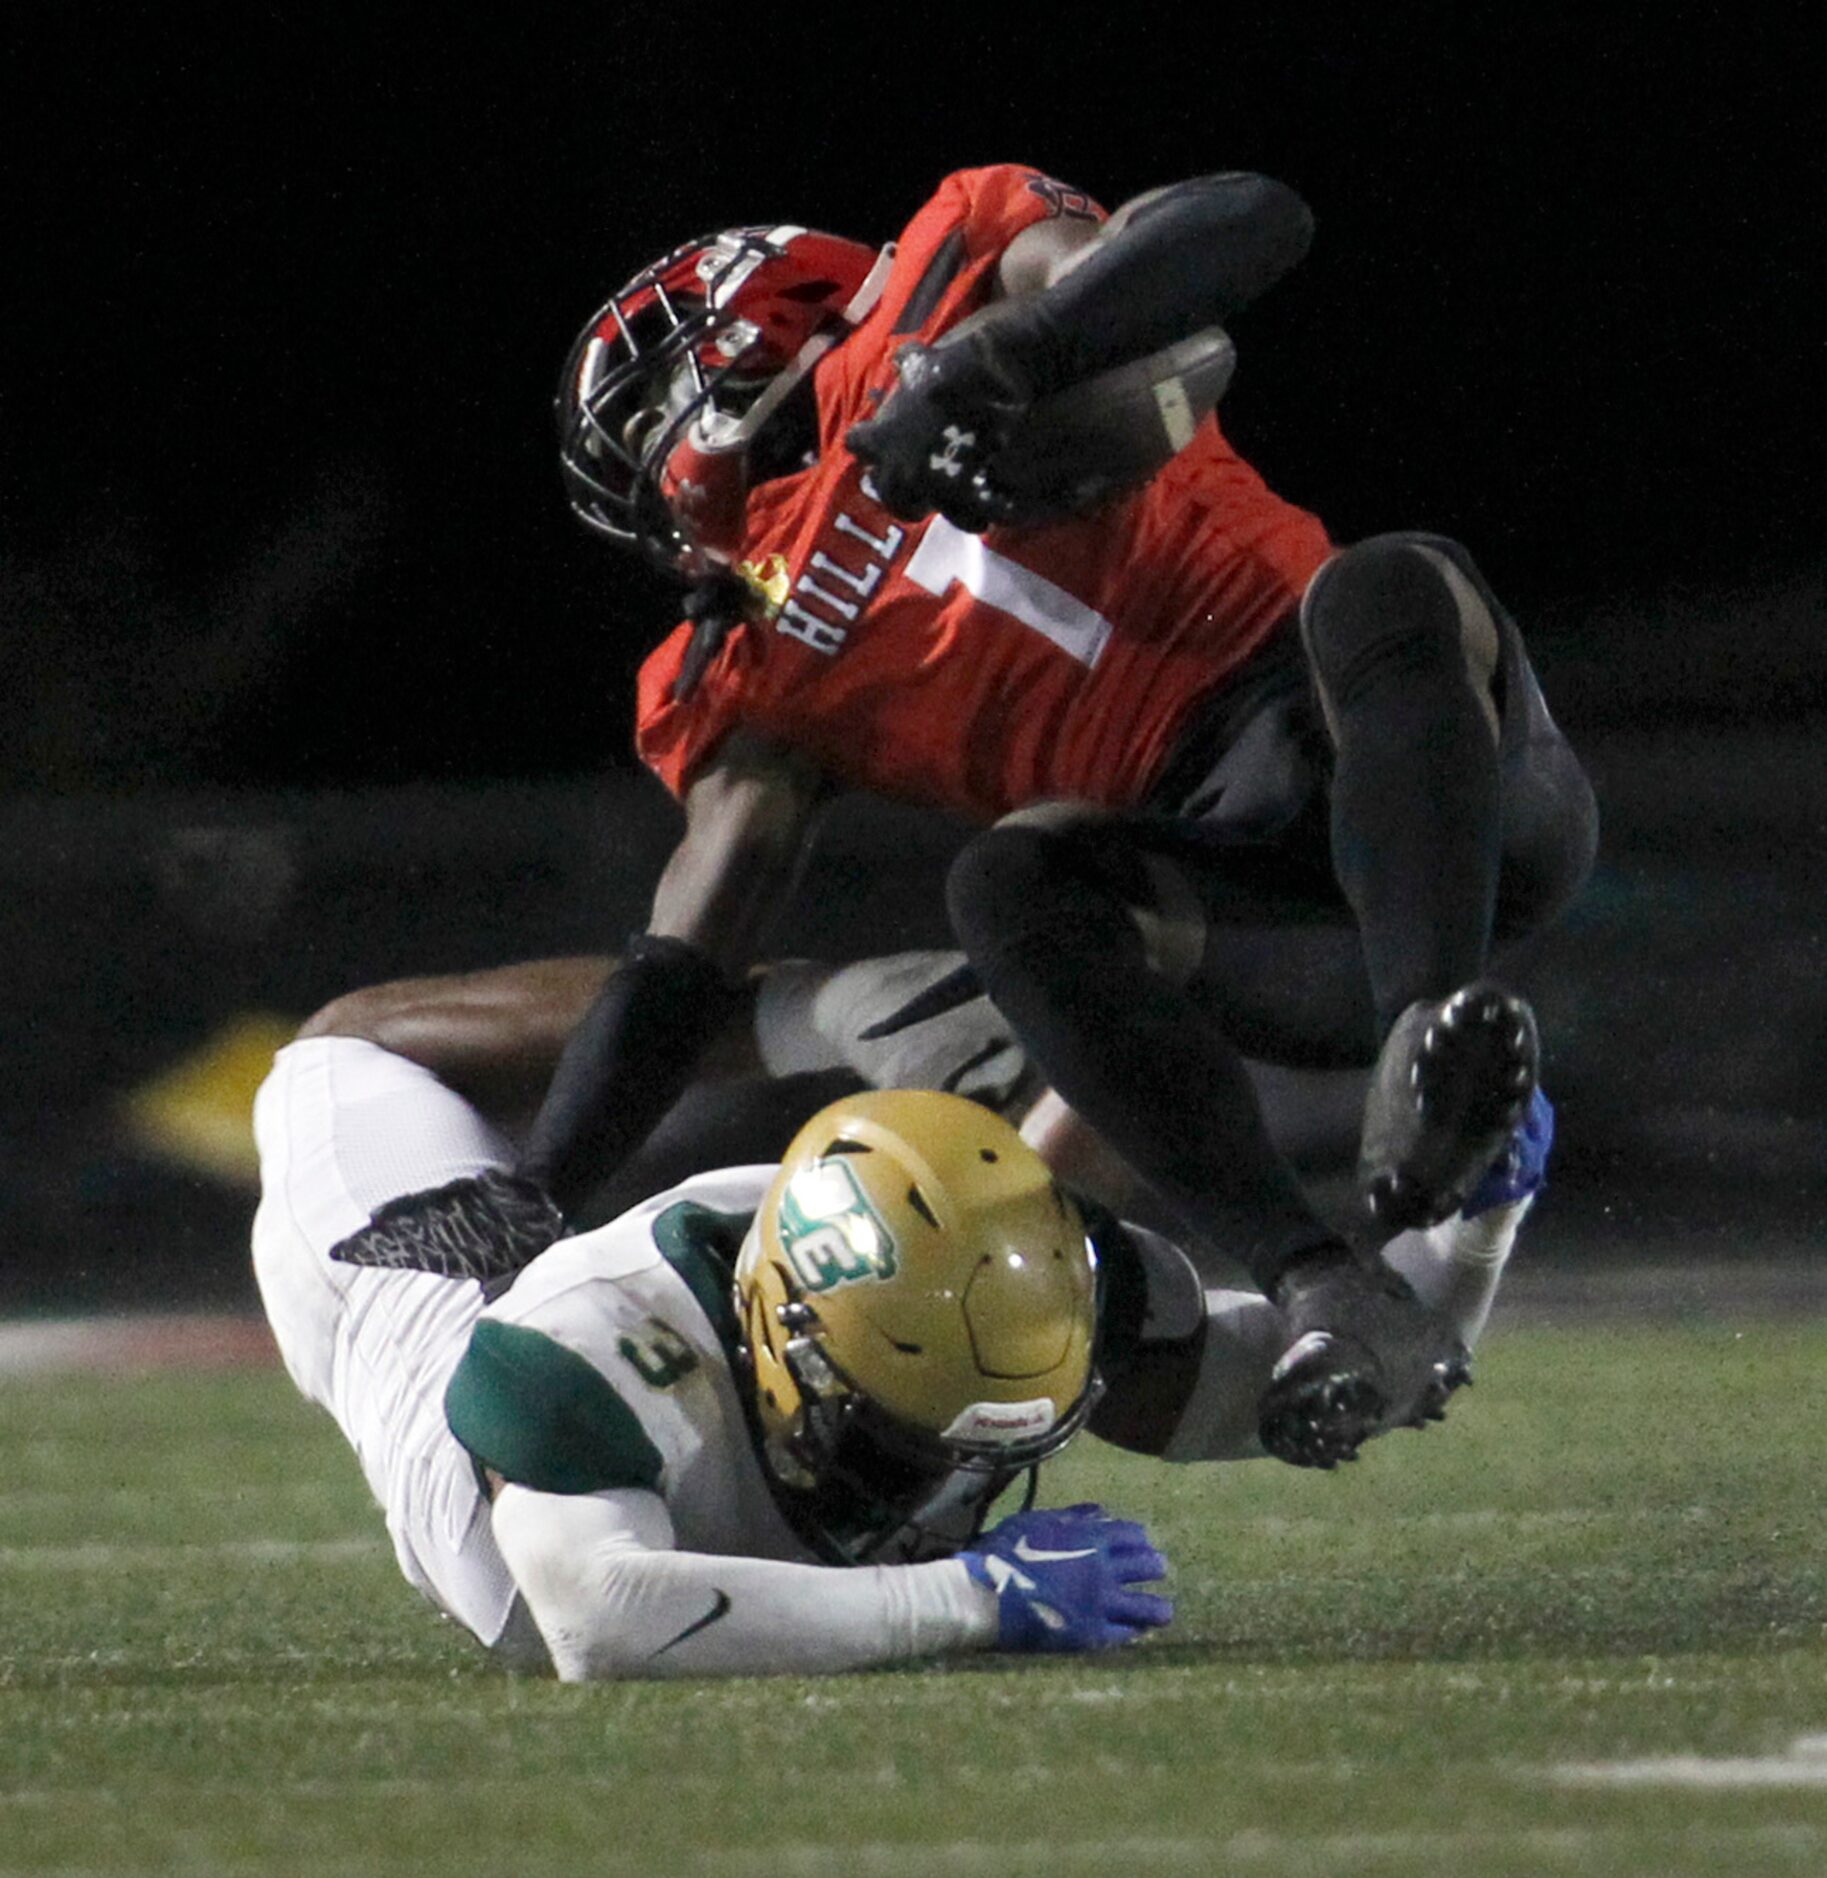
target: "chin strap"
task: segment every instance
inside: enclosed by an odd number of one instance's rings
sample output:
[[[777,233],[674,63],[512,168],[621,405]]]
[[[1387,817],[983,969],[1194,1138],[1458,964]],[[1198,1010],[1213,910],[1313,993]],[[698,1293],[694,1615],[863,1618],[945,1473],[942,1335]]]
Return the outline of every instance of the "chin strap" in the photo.
[[[740,575],[721,567],[695,581],[685,596],[682,610],[694,629],[669,695],[677,702],[690,698],[733,629],[744,621],[753,598],[750,588]]]

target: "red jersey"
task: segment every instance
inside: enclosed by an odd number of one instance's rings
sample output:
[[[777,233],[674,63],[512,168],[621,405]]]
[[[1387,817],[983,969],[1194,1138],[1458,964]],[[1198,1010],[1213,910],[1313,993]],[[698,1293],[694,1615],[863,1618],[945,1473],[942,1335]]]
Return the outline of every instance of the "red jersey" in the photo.
[[[951,175],[902,234],[882,297],[860,326],[814,368],[820,451],[816,465],[755,488],[745,510],[744,563],[781,597],[771,619],[735,628],[688,698],[670,696],[692,629],[683,625],[646,660],[639,677],[637,751],[670,790],[681,796],[729,732],[744,725],[804,752],[844,783],[988,822],[1027,802],[1064,797],[1124,808],[1144,797],[1192,713],[1291,612],[1331,546],[1318,519],[1273,494],[1207,418],[1189,445],[1146,486],[1083,518],[974,536],[939,517],[900,523],[876,500],[844,437],[896,387],[894,352],[908,340],[934,341],[992,297],[997,263],[1017,233],[1084,201],[1030,169],[1004,165]]]

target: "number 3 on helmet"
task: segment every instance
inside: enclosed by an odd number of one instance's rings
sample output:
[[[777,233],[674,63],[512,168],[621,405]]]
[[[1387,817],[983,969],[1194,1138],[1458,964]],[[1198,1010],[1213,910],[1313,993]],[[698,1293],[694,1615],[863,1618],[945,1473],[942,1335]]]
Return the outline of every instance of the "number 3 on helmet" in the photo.
[[[890,1538],[917,1536],[927,1509],[941,1498],[968,1528],[934,1536],[947,1550],[973,1535],[992,1501],[1021,1472],[1060,1450],[1096,1403],[1097,1264],[1079,1210],[1008,1122],[964,1098],[924,1091],[863,1092],[820,1111],[794,1139],[736,1261],[736,1296],[766,1461],[803,1532],[829,1557],[873,1557]]]
[[[585,326],[567,360],[557,399],[562,468],[572,508],[589,528],[617,542],[636,547],[669,568],[693,577],[735,558],[749,482],[748,447],[818,358],[857,324],[880,296],[892,253],[795,226],[737,229],[689,242],[630,280]]]

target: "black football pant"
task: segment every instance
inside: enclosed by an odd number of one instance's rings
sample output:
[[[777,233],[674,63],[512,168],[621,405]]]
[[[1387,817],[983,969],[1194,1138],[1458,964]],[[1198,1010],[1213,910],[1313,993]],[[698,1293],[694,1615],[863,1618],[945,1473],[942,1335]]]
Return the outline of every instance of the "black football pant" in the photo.
[[[1335,1240],[1268,1139],[1242,1057],[1311,1068],[1368,1065],[1401,1010],[1479,976],[1491,954],[1550,921],[1576,893],[1596,855],[1597,810],[1581,767],[1550,717],[1516,631],[1462,548],[1444,538],[1413,534],[1378,537],[1334,556],[1309,586],[1298,629],[1282,631],[1186,735],[1145,810],[1121,815],[1051,810],[1020,814],[971,840],[947,881],[952,923],[986,988],[1057,1091],[1107,1139],[1200,1240],[1246,1264],[1266,1289],[1293,1256]]]

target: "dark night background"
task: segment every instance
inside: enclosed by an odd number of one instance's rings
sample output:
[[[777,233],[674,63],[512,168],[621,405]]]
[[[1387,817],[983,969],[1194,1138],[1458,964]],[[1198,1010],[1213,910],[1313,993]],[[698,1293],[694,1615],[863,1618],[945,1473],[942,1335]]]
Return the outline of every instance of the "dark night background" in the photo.
[[[1701,8],[1471,8],[1409,3],[1370,7],[1142,7],[1092,16],[940,15],[685,14],[609,6],[331,15],[299,6],[244,6],[203,26],[153,8],[12,10],[0,32],[7,86],[8,330],[0,364],[0,700],[8,833],[8,1233],[27,1248],[159,1212],[106,1146],[100,1105],[205,1028],[208,1000],[299,1010],[358,975],[590,944],[603,899],[552,885],[591,840],[541,793],[628,774],[630,673],[669,615],[665,590],[585,536],[565,512],[553,460],[549,394],[573,330],[621,278],[688,233],[775,218],[886,240],[950,168],[1011,158],[1045,167],[1107,203],[1201,169],[1257,167],[1300,188],[1319,219],[1311,258],[1243,319],[1226,427],[1283,492],[1321,512],[1337,536],[1422,526],[1464,538],[1523,620],[1561,718],[1590,751],[1609,815],[1599,914],[1567,957],[1611,960],[1564,997],[1597,1140],[1627,1113],[1594,1012],[1623,997],[1634,1078],[1673,1008],[1710,1015],[1714,1052],[1675,1049],[1666,1076],[1745,1075],[1733,999],[1774,968],[1805,1005],[1773,1019],[1791,1053],[1721,1102],[1760,1141],[1786,1124],[1808,1195],[1826,1034],[1817,881],[1827,798],[1814,754],[1823,698],[1819,100],[1798,15]],[[408,928],[372,857],[289,873],[259,920],[260,862],[236,843],[249,827],[315,827],[304,790],[355,829],[385,825],[399,787],[493,782],[470,837],[436,836],[399,871],[426,902],[428,928]],[[1785,963],[1759,962],[1702,907],[1763,892]],[[430,905],[466,868],[477,882],[466,943]]]

